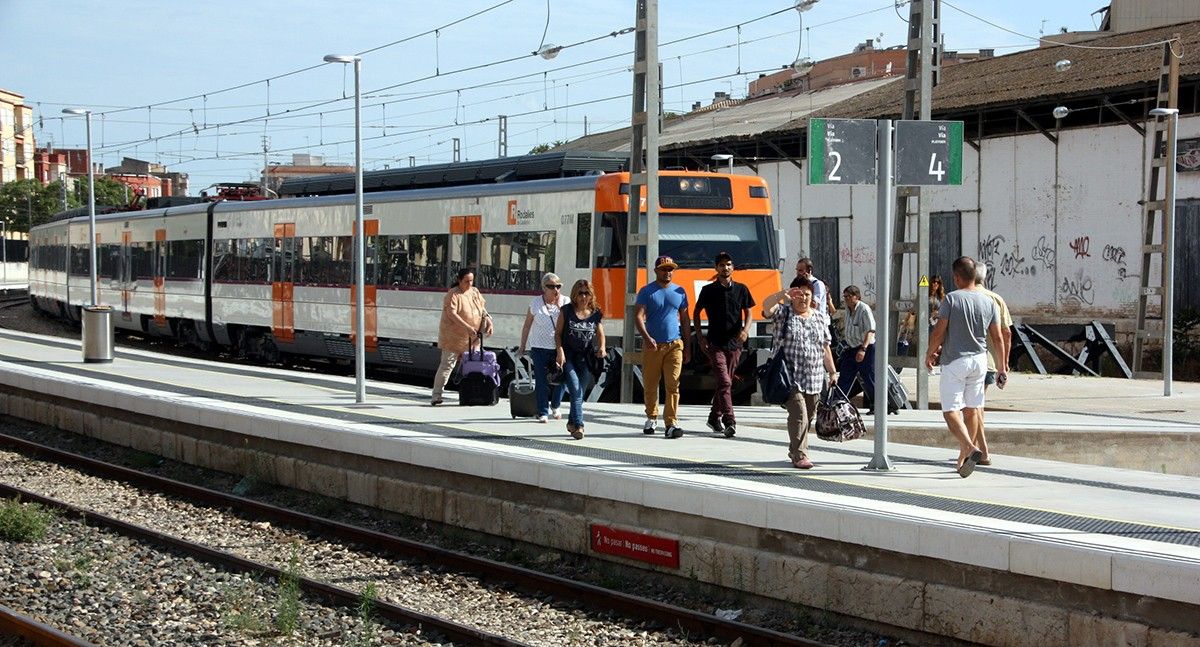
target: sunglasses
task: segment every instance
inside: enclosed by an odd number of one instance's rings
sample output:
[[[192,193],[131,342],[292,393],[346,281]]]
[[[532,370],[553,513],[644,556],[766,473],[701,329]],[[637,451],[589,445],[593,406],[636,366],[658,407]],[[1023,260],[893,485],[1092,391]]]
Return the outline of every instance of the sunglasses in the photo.
[[[546,284],[544,287],[548,289],[561,289],[563,286],[560,284]]]
[[[590,291],[580,291],[576,293],[576,296],[588,296],[592,295]]]

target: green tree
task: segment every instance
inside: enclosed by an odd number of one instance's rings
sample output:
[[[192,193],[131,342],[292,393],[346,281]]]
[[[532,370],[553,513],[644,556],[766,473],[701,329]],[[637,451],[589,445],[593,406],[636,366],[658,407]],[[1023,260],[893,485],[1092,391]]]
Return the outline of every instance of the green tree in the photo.
[[[95,202],[97,206],[104,205],[119,207],[128,204],[132,196],[132,190],[128,186],[106,176],[95,176]],[[88,186],[86,177],[78,177],[75,183],[75,194],[79,205],[86,205],[88,197]]]
[[[28,231],[31,220],[34,225],[44,222],[54,213],[60,210],[57,203],[49,201],[45,189],[38,180],[31,179],[7,182],[0,186],[0,218],[7,220],[9,231]]]
[[[529,152],[529,154],[539,154],[548,152],[557,147],[567,143],[567,140],[556,140],[550,143],[544,143],[534,146]]]

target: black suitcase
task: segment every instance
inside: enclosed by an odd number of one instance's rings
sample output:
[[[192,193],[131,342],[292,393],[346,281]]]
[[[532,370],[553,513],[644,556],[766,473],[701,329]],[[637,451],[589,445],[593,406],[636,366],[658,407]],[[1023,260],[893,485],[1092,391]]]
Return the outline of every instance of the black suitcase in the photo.
[[[509,383],[508,396],[510,404],[510,413],[513,419],[520,417],[536,417],[538,412],[535,391],[535,383],[526,367],[524,358],[520,358],[515,364],[515,378]]]
[[[495,405],[499,400],[498,387],[493,378],[482,373],[475,372],[465,375],[459,384],[459,404],[469,406],[488,406]]]
[[[887,409],[888,414],[895,414],[901,409],[912,409],[908,394],[895,370],[889,365],[887,369],[888,384],[887,393],[888,400]],[[852,385],[848,398],[863,392],[861,379],[856,379]],[[873,399],[874,393],[864,394],[864,408]]]
[[[896,413],[901,409],[911,409],[908,393],[901,382],[898,375],[894,369],[889,365],[887,368],[888,386],[887,392],[888,398],[887,413],[892,414]]]

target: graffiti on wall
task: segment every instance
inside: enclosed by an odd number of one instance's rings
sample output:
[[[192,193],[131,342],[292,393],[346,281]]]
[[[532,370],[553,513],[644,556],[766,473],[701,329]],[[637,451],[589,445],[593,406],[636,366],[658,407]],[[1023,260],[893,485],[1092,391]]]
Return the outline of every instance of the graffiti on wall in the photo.
[[[985,286],[989,289],[995,289],[998,279],[1004,277],[1036,276],[1040,265],[1043,269],[1053,269],[1055,261],[1054,251],[1046,247],[1045,237],[1040,238],[1034,249],[1033,262],[1029,261],[1022,251],[1018,243],[1009,244],[1004,236],[996,234],[984,238],[979,245],[978,259],[986,265],[988,270]]]
[[[1078,269],[1073,276],[1063,278],[1059,286],[1060,301],[1065,304],[1088,305],[1094,305],[1095,297],[1092,277],[1084,273],[1084,269]]]
[[[1069,243],[1070,248],[1074,251],[1076,259],[1090,257],[1090,236],[1081,236],[1076,238]]]
[[[1043,270],[1053,270],[1056,265],[1056,253],[1054,249],[1047,244],[1046,235],[1039,238],[1032,251],[1031,256],[1032,260],[1040,263]]]
[[[861,289],[863,299],[870,300],[876,295],[875,277],[868,275],[863,278]]]
[[[874,247],[863,246],[853,247],[845,246],[840,249],[840,262],[846,264],[848,263],[874,265],[876,259]]]

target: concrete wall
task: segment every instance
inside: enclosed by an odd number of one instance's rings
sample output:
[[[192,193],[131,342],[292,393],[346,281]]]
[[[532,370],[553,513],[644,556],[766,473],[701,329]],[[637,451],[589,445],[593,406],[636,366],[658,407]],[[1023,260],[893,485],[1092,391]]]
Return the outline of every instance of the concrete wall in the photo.
[[[0,284],[6,284],[10,283],[21,284],[25,284],[28,279],[28,264],[24,262],[11,262],[7,263],[0,263]]]
[[[962,249],[956,251],[984,260],[992,270],[995,289],[1005,296],[1012,310],[1028,321],[1102,318],[1133,323],[1140,280],[1142,211],[1148,175],[1146,156],[1152,144],[1152,131],[1144,138],[1126,124],[1061,131],[1057,145],[1039,133],[983,140],[980,152],[964,144],[962,186],[924,189],[929,211],[960,211],[962,222]],[[874,296],[876,199],[875,186],[809,186],[801,170],[789,162],[763,163],[757,170],[771,185],[777,223],[785,230],[788,243],[788,273],[796,258],[810,254],[807,219],[839,217],[839,268],[817,268],[818,277],[839,272],[842,286],[855,283]],[[1178,200],[1200,197],[1200,173],[1180,173],[1176,192]],[[1200,136],[1200,117],[1185,117],[1180,124],[1180,139]],[[906,296],[915,293],[918,274],[908,263],[900,279]],[[1160,268],[1151,271],[1151,281],[1160,281]]]

